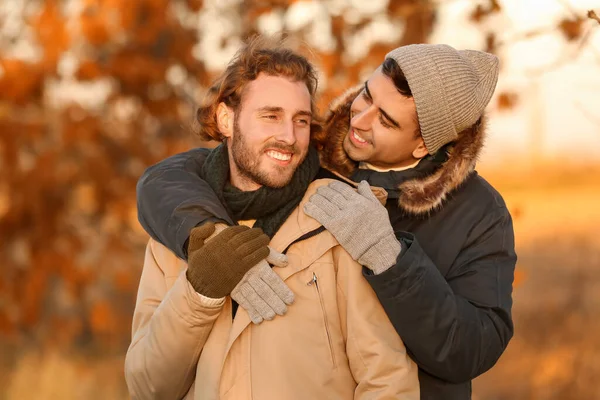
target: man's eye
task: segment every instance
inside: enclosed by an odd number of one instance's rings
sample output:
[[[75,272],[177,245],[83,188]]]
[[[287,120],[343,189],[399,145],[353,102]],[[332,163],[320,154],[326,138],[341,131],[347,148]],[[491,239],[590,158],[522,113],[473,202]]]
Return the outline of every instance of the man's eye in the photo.
[[[379,120],[382,126],[383,126],[388,129],[393,127],[392,125],[385,121],[384,117],[380,114],[379,116]]]
[[[298,123],[302,125],[309,125],[309,121],[305,119],[298,119],[297,122]]]
[[[275,115],[266,115],[263,117],[268,119],[275,120],[277,119],[277,116]]]

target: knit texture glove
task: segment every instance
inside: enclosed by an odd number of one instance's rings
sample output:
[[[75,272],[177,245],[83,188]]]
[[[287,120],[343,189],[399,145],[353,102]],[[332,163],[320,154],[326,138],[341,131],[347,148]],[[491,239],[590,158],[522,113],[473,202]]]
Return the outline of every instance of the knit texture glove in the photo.
[[[376,274],[380,274],[394,265],[401,250],[401,243],[397,240],[390,222],[388,212],[371,191],[369,184],[365,181],[360,182],[357,192],[346,184],[335,180],[327,186],[320,187],[304,207],[306,213],[321,223],[337,240],[340,244],[356,261],[370,269]]]
[[[215,224],[210,222],[191,230],[188,248],[188,268],[186,275],[189,282],[198,293],[211,298],[221,298],[230,294],[233,289],[242,279],[247,272],[260,261],[265,259],[269,254],[269,238],[260,229],[243,226],[235,226],[226,228],[208,241],[207,240],[215,231]]]
[[[270,253],[268,257],[260,262],[246,273],[242,279],[231,293],[231,297],[243,308],[247,311],[253,323],[258,324],[266,320],[271,320],[277,315],[284,315],[287,311],[287,305],[293,304],[294,298],[294,294],[279,276],[273,270],[269,264],[279,267],[285,267],[289,264],[286,256],[270,248]]]

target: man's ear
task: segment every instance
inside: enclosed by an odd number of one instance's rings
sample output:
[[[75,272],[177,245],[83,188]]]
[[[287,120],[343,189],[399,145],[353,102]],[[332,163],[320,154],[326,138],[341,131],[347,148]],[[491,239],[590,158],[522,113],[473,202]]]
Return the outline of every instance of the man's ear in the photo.
[[[429,153],[424,143],[423,137],[419,137],[418,142],[418,144],[412,154],[415,159],[421,159],[428,155]]]
[[[228,138],[232,136],[233,130],[234,115],[234,111],[230,108],[223,102],[218,105],[216,113],[218,128],[220,132],[224,137]]]

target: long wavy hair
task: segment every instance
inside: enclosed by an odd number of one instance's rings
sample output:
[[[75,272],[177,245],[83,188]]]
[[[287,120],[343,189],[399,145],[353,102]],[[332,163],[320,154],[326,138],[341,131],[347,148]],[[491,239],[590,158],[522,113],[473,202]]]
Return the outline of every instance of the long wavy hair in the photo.
[[[294,81],[306,83],[311,99],[311,111],[315,117],[311,127],[311,134],[321,129],[317,116],[315,104],[315,97],[318,81],[314,66],[304,57],[287,46],[285,41],[263,36],[255,36],[246,43],[236,54],[223,73],[217,78],[209,89],[201,105],[196,112],[196,118],[199,125],[198,135],[205,140],[211,140],[222,141],[224,138],[218,128],[216,114],[217,107],[222,102],[237,112],[241,104],[245,88],[262,73],[272,76],[278,76],[285,77]]]

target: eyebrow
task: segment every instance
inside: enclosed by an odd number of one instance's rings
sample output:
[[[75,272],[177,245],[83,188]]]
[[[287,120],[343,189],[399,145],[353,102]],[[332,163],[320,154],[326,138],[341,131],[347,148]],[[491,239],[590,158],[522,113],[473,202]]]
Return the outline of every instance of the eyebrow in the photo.
[[[378,108],[381,113],[394,127],[399,128],[400,128],[400,124],[392,118],[389,114],[385,112],[382,108],[378,107]],[[373,99],[368,87],[368,81],[365,81],[364,87],[367,99],[368,98],[372,103]]]
[[[265,106],[258,109],[258,112],[268,112],[283,113],[284,111],[285,110],[281,107],[271,106]],[[295,112],[294,116],[301,116],[299,115],[307,116],[312,118],[312,112],[307,110],[299,110]]]
[[[312,118],[312,112],[304,110],[299,110],[293,115],[296,116],[306,116]]]
[[[261,112],[279,112],[279,113],[283,112],[283,108],[281,107],[269,106],[265,106],[260,108],[256,111]]]

